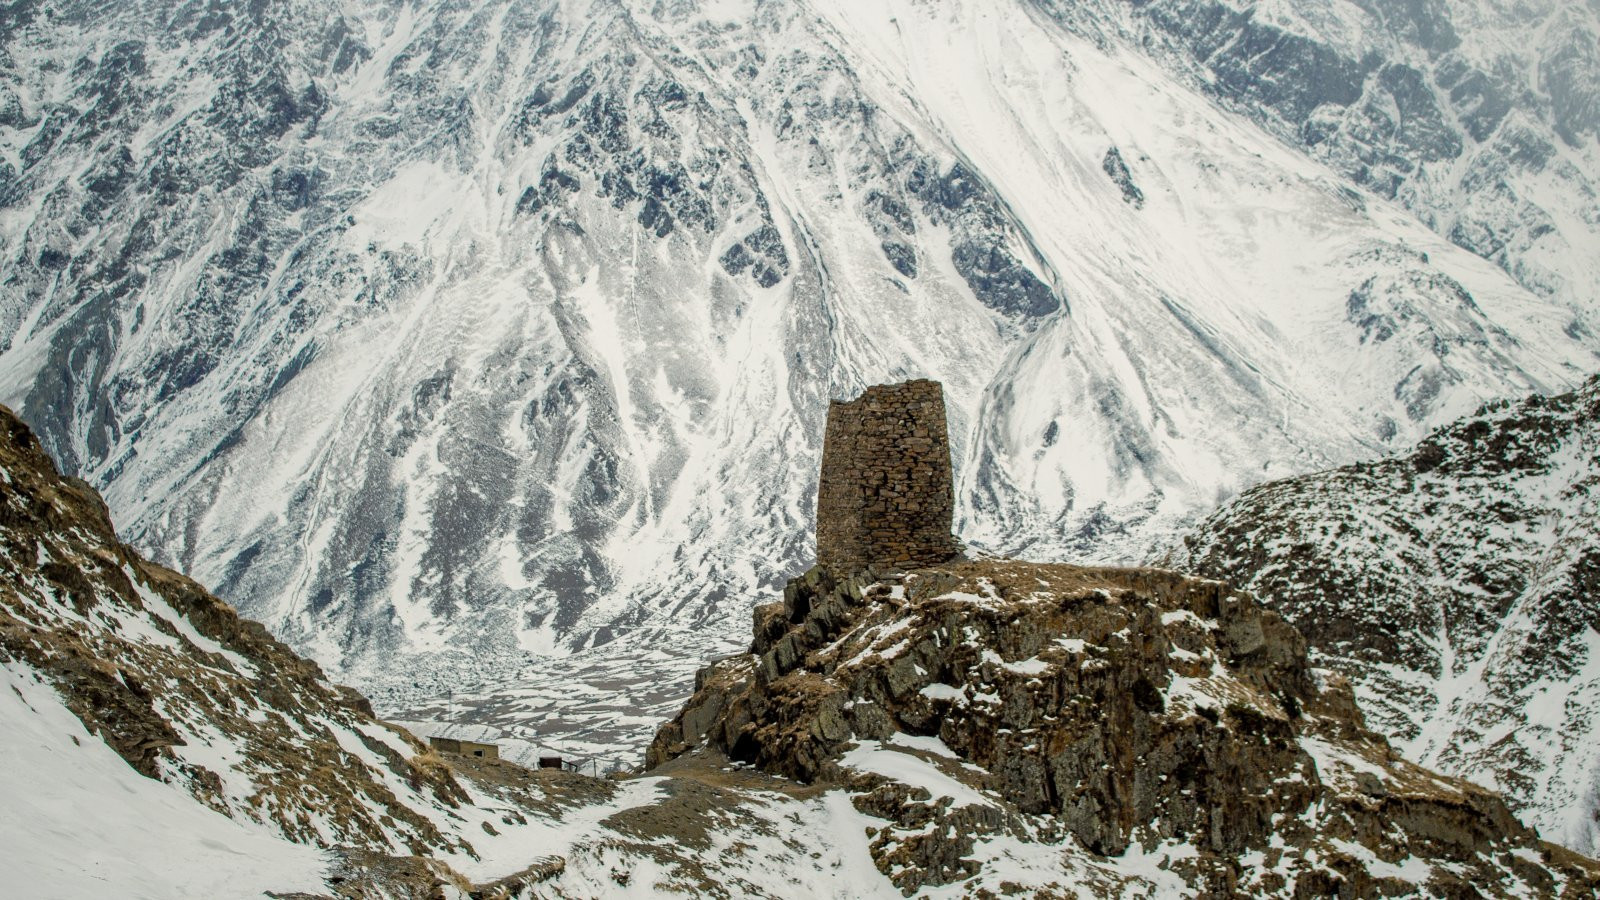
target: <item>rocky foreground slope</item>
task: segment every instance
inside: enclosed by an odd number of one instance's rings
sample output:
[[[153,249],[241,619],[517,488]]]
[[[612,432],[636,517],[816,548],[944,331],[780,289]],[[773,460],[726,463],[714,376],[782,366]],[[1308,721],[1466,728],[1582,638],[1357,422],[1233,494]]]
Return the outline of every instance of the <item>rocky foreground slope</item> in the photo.
[[[1166,559],[1174,566],[1254,590],[1305,633],[1317,661],[1350,673],[1364,707],[1410,758],[1444,771],[1464,774],[1499,790],[1548,837],[1587,853],[1600,848],[1600,378],[1571,393],[1495,404],[1431,435],[1405,455],[1271,483],[1250,490],[1201,523]]]
[[[1488,790],[1411,765],[1365,725],[1343,678],[1309,666],[1301,634],[1251,597],[1221,584],[1161,571],[983,561],[960,562],[900,575],[861,575],[839,582],[820,568],[791,583],[782,602],[757,609],[753,650],[705,669],[692,700],[656,737],[648,761],[658,766],[694,747],[706,747],[775,774],[846,789],[856,807],[888,821],[864,834],[876,866],[905,892],[993,880],[1009,890],[1047,894],[1304,895],[1591,896],[1600,885],[1600,865],[1538,839]],[[1052,860],[1035,869],[1011,864],[1018,859]]]
[[[84,483],[60,476],[27,426],[0,406],[0,810],[0,894],[51,898],[252,896],[374,898],[604,897],[627,889],[729,896],[728,883],[745,896],[782,896],[784,886],[803,882],[815,896],[847,896],[871,865],[809,852],[837,822],[825,804],[773,779],[708,770],[618,783],[428,753],[413,736],[374,719],[363,697],[326,681],[319,670],[186,577],[147,562],[117,540],[102,501]],[[749,849],[745,857],[718,849],[738,840]]]
[[[320,671],[188,578],[144,560],[117,540],[103,502],[85,483],[60,477],[26,425],[0,407],[0,657],[11,678],[50,685],[87,729],[142,775],[180,786],[201,803],[227,816],[260,823],[295,841],[323,846],[356,845],[413,853],[468,849],[419,812],[416,807],[454,807],[467,798],[446,771],[417,763],[421,748],[412,738],[375,722],[365,698],[324,680]]]

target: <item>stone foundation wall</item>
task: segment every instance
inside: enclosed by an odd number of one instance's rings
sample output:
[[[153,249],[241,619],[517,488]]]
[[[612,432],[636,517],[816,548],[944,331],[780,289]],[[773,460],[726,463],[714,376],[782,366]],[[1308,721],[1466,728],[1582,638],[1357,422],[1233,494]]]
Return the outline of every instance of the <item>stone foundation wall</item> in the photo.
[[[856,401],[833,401],[828,412],[817,509],[817,560],[822,567],[846,574],[868,567],[916,568],[945,562],[957,554],[958,546],[951,532],[953,504],[952,472],[944,402],[940,383],[929,380],[916,380],[898,384],[869,387]]]

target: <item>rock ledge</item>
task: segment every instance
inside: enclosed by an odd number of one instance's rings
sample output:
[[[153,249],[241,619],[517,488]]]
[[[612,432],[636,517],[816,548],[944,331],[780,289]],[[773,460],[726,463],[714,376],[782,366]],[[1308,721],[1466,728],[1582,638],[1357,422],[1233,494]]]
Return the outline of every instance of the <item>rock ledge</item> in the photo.
[[[661,728],[647,755],[650,767],[704,745],[773,774],[852,789],[857,807],[890,822],[870,838],[878,867],[906,892],[971,877],[974,842],[1003,839],[1056,843],[1097,858],[1151,853],[1190,887],[1203,892],[1289,895],[1390,896],[1425,891],[1446,896],[1591,895],[1600,884],[1600,865],[1538,840],[1494,793],[1411,765],[1366,726],[1342,677],[1309,667],[1301,634],[1250,596],[1217,582],[1151,569],[1098,569],[1004,561],[967,561],[906,573],[865,572],[841,580],[818,568],[788,584],[783,601],[756,609],[752,652],[718,662],[699,673],[695,694],[678,717]]]

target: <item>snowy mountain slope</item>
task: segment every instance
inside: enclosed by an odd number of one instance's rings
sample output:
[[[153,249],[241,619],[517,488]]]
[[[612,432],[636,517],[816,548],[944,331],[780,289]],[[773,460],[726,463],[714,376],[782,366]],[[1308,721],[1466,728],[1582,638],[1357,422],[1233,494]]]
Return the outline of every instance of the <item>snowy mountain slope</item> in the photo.
[[[100,740],[91,734],[35,675],[3,664],[5,690],[0,693],[0,720],[5,721],[4,766],[0,766],[0,795],[6,798],[7,813],[0,821],[9,890],[62,898],[101,897],[112,884],[120,895],[133,897],[248,896],[266,890],[319,890],[326,861],[316,848],[293,844],[257,825],[229,819],[165,785],[140,776]]]
[[[752,597],[804,563],[825,401],[871,382],[920,374],[941,379],[950,400],[964,538],[995,549],[1127,558],[1214,501],[1270,475],[1309,470],[1399,445],[1497,395],[1566,386],[1595,365],[1597,342],[1566,295],[1540,296],[1426,228],[1400,206],[1356,193],[1328,169],[1185,83],[1129,41],[1079,34],[1032,6],[800,3],[347,3],[196,12],[178,3],[16,9],[6,24],[0,143],[10,168],[0,229],[8,270],[0,289],[0,396],[21,406],[68,468],[101,486],[134,540],[196,575],[345,677],[398,695],[479,682],[493,690],[552,655],[584,651],[600,671],[685,677],[698,659],[731,649]],[[654,650],[669,659],[631,673],[626,661]]]
[[[1508,4],[1484,0],[1363,0],[1333,4],[1279,0],[1160,0],[1133,4],[1042,1],[1037,5],[1070,28],[1108,40],[1136,41],[1211,96],[1307,151],[1358,186],[1401,203],[1450,241],[1496,262],[1531,291],[1560,300],[1574,311],[1574,327],[1594,331],[1592,301],[1600,285],[1600,190],[1596,174],[1600,156],[1600,13],[1592,4],[1552,0]]]
[[[1576,393],[1495,404],[1426,438],[1409,454],[1262,485],[1225,506],[1186,536],[1167,562],[1257,591],[1302,630],[1325,665],[1351,673],[1364,708],[1412,760],[1495,787],[1549,839],[1590,854],[1600,845],[1600,613],[1595,592],[1600,580],[1600,534],[1596,528],[1600,473],[1600,382],[1592,378]]]

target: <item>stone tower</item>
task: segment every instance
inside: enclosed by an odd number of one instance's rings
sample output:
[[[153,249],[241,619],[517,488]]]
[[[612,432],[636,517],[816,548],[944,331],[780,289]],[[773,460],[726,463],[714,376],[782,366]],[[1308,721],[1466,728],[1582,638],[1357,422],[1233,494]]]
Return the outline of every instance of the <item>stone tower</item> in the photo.
[[[951,533],[953,504],[952,470],[942,388],[937,381],[915,380],[898,384],[869,387],[857,400],[831,402],[828,412],[817,508],[817,562],[838,573],[852,573],[870,565],[905,569],[934,565],[956,556],[957,544]]]

